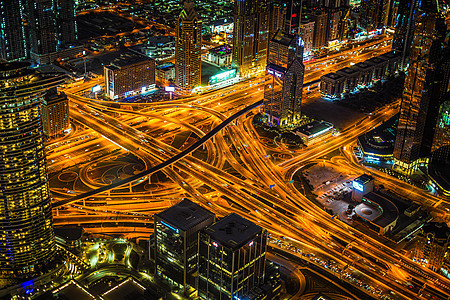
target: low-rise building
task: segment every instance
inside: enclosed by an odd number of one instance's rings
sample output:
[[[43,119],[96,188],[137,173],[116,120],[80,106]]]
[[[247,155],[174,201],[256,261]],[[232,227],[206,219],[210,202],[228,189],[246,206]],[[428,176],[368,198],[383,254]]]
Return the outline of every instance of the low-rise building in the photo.
[[[352,198],[354,201],[361,202],[364,196],[365,195],[373,191],[374,187],[374,179],[371,175],[364,174],[353,180],[352,184],[353,188],[352,194]]]
[[[365,62],[373,67],[373,75],[372,79],[374,80],[378,80],[385,79],[387,73],[388,61],[382,57],[381,56],[377,56],[367,60]]]
[[[372,82],[373,78],[373,66],[365,62],[360,62],[353,65],[352,68],[358,71],[360,75],[359,76],[359,84],[362,85],[368,85]]]
[[[232,18],[228,19],[224,19],[215,21],[210,24],[209,29],[211,33],[218,33],[222,32],[231,33],[233,32],[234,25],[233,20]]]
[[[340,75],[344,77],[345,77],[345,81],[343,89],[344,93],[349,93],[354,91],[357,87],[359,83],[359,80],[360,74],[356,69],[348,67],[346,67],[336,71],[336,74]]]
[[[175,66],[173,63],[167,62],[156,67],[156,80],[163,83],[167,83],[175,78]]]
[[[345,85],[346,79],[345,77],[336,73],[329,73],[322,76],[321,75],[320,90],[322,95],[330,98],[334,98],[339,97],[343,94]]]
[[[110,65],[104,66],[104,70],[106,93],[109,98],[113,100],[123,97],[132,96],[146,91],[155,87],[155,60],[152,59],[144,55],[131,51],[127,51],[118,58],[112,61]]]
[[[326,122],[313,121],[309,123],[301,126],[293,130],[293,133],[301,137],[305,145],[310,145],[326,139],[332,136],[333,132],[333,124]]]
[[[227,45],[223,45],[210,49],[209,51],[208,60],[213,63],[221,67],[223,66],[227,66],[231,65],[232,59],[232,50],[231,46]]]

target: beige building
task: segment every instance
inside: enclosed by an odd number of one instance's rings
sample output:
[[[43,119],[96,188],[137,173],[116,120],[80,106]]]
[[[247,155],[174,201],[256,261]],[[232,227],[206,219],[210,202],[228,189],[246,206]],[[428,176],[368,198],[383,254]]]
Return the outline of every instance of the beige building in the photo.
[[[104,66],[104,70],[106,93],[109,98],[113,100],[124,97],[132,96],[146,91],[155,87],[155,69],[156,67],[155,60],[141,54],[130,51],[127,51],[118,58],[113,61],[110,65]]]
[[[56,88],[51,88],[45,95],[43,99],[42,106],[42,111],[43,127],[45,136],[50,139],[62,136],[65,130],[68,130],[70,126],[69,119],[69,105],[67,96],[62,92],[58,93]]]

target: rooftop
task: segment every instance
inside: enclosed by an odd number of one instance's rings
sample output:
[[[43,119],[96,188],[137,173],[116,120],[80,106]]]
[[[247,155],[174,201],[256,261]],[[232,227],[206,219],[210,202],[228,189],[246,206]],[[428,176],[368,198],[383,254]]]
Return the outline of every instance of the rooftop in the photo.
[[[367,63],[371,64],[376,65],[386,62],[386,59],[385,59],[380,56],[376,56],[378,57],[373,57],[365,61],[365,63]]]
[[[386,53],[379,56],[380,57],[381,57],[385,58],[389,60],[391,59],[400,58],[400,53],[393,50],[391,51],[390,51]]]
[[[361,204],[357,205],[355,211],[362,217],[383,228],[387,226],[398,219],[399,215],[399,212],[395,204],[389,199],[385,196],[375,192],[371,192],[365,195],[364,195],[362,204],[364,204],[367,206],[376,207],[376,211],[381,212],[380,214],[376,213],[372,216],[369,211],[363,211],[363,206],[362,209],[357,209]]]
[[[362,149],[365,154],[370,154],[384,156],[388,156],[392,155],[394,147],[395,140],[397,129],[398,119],[399,115],[397,114],[390,119],[374,129],[358,137],[358,142]]]
[[[155,68],[161,70],[172,68],[176,67],[175,66],[174,64],[170,62],[165,62],[167,63],[164,63],[160,65],[159,65]]]
[[[324,77],[336,80],[337,79],[343,78],[344,77],[336,73],[329,73],[322,76],[323,77]]]
[[[360,62],[355,64],[352,66],[360,69],[368,69],[372,67],[372,66],[364,62]]]
[[[354,74],[358,73],[358,71],[349,67],[346,67],[341,69],[335,72],[338,73],[342,73],[348,75]]]
[[[217,47],[216,47],[209,50],[209,52],[222,56],[222,55],[226,55],[231,54],[233,48],[228,45],[222,45]]]
[[[294,35],[288,34],[282,31],[283,30],[278,30],[275,35],[272,39],[271,41],[274,42],[276,42],[283,45],[288,46],[290,45],[292,41],[295,37]]]
[[[333,128],[333,124],[326,122],[313,121],[309,123],[301,126],[295,129],[294,131],[299,132],[307,136],[313,136],[327,130],[329,130]]]
[[[235,213],[230,214],[206,229],[205,228],[205,233],[209,235],[211,239],[219,243],[224,246],[233,250],[237,250],[250,241],[257,235],[261,233],[263,229],[259,226],[248,220],[240,216]]]
[[[184,231],[186,231],[200,223],[210,218],[214,217],[214,214],[206,209],[195,203],[185,198],[184,200],[160,213],[157,214],[158,217],[166,221],[172,225]]]
[[[148,62],[152,61],[152,59],[144,55],[134,51],[129,50],[120,54],[120,56],[113,60],[108,67],[108,68],[115,69],[124,67],[144,62],[144,61],[148,61]]]
[[[362,174],[362,175],[355,179],[353,180],[361,184],[365,184],[369,182],[374,180],[374,178],[370,175],[366,174]]]

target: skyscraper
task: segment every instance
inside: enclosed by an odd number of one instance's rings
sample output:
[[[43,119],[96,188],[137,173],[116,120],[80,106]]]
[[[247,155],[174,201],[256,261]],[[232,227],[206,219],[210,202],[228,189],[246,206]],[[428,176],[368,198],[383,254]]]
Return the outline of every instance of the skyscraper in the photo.
[[[430,155],[433,137],[441,98],[448,87],[448,77],[443,76],[442,63],[445,59],[444,54],[444,45],[446,29],[444,19],[440,16],[436,1],[426,1],[421,3],[416,20],[407,74],[402,99],[396,139],[394,149],[394,168],[403,173],[410,174],[414,168],[420,164],[422,159]]]
[[[233,49],[232,62],[233,67],[237,68],[242,77],[255,72],[262,71],[265,69],[267,57],[267,51],[269,39],[270,8],[268,0],[245,0],[235,2],[234,9]]]
[[[267,234],[266,230],[247,220],[234,213],[232,213],[201,232],[199,239],[199,289],[198,294],[200,299],[246,299],[245,297],[254,288],[259,286],[264,282],[265,270],[265,258],[267,242]]]
[[[0,24],[1,28],[0,33],[0,58],[9,61],[24,59],[27,55],[24,31],[23,22],[23,15],[22,6],[20,5],[20,1],[0,0],[0,11],[2,12],[0,15]]]
[[[200,230],[214,223],[216,215],[187,199],[184,200],[160,213],[155,215],[155,245],[153,250],[155,259],[156,269],[157,275],[179,285],[186,290],[189,286],[197,289],[197,283],[198,277],[196,276],[198,265],[198,239]]]
[[[54,236],[51,206],[47,179],[46,160],[44,149],[44,137],[40,109],[41,100],[48,89],[63,81],[62,77],[47,77],[29,68],[27,63],[16,62],[0,64],[0,97],[1,104],[0,131],[0,237],[0,277],[5,278],[26,278],[36,274],[45,265],[52,261],[56,249]]]
[[[321,9],[314,9],[312,12],[312,18],[315,23],[314,30],[313,48],[315,49],[319,49],[323,47],[324,47],[327,42],[327,30],[328,26],[327,22],[328,16],[324,9],[320,8]]]
[[[272,38],[279,29],[283,29],[285,25],[286,21],[286,16],[287,8],[285,3],[272,3],[271,9],[270,20],[270,24],[269,31],[270,33],[269,38]]]
[[[397,16],[393,22],[395,25],[395,31],[393,39],[392,49],[398,51],[402,53],[402,58],[400,64],[400,68],[405,68],[409,60],[409,55],[413,38],[415,21],[416,16],[417,12],[417,8],[419,4],[419,0],[399,0],[397,12]]]
[[[74,0],[56,0],[57,9],[56,18],[57,32],[58,36],[57,37],[60,47],[65,47],[77,41],[77,26],[76,19],[75,4]]]
[[[201,37],[202,27],[202,22],[198,15],[194,9],[194,5],[192,1],[188,0],[184,2],[184,8],[181,12],[177,22],[176,31],[175,58],[176,76],[175,74],[176,84],[181,88],[187,90],[191,90],[196,87],[201,85],[201,55],[202,41]]]
[[[303,56],[304,44],[302,39],[297,35],[291,35],[279,30],[270,42],[268,62],[266,70],[265,86],[264,91],[264,111],[268,118],[268,122],[273,125],[284,126],[290,125],[300,119],[301,115],[301,103],[304,73]]]

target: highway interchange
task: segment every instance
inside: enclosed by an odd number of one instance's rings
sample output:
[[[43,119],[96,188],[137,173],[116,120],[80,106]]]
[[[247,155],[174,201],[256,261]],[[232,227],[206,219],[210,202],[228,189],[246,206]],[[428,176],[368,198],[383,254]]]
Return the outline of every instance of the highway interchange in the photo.
[[[121,234],[127,237],[148,237],[152,231],[152,215],[176,203],[185,196],[201,204],[221,217],[233,211],[269,230],[271,245],[291,252],[312,262],[345,281],[349,282],[371,297],[385,299],[447,299],[450,295],[450,281],[415,263],[402,254],[363,234],[327,214],[296,189],[290,181],[297,170],[310,163],[315,162],[335,150],[341,150],[341,156],[333,161],[356,173],[368,172],[357,163],[349,151],[355,142],[356,137],[380,124],[396,113],[396,103],[381,108],[360,122],[345,129],[326,143],[320,143],[294,152],[282,145],[269,149],[288,159],[280,163],[267,156],[267,149],[252,124],[252,119],[260,107],[245,112],[213,136],[206,135],[234,114],[253,104],[258,105],[263,97],[263,78],[246,79],[232,86],[203,94],[160,103],[118,103],[85,98],[81,94],[102,80],[100,79],[66,86],[65,91],[70,99],[72,132],[64,138],[47,145],[50,186],[53,196],[55,225],[80,224],[88,231]],[[372,45],[350,50],[331,57],[307,63],[306,83],[316,80],[325,72],[331,72],[355,62],[353,55],[357,50],[361,61],[389,50],[386,38]],[[377,171],[369,170],[384,185],[405,192],[414,200],[434,209],[436,214],[447,208],[447,202]],[[186,150],[205,135],[209,138],[188,156]],[[160,176],[144,172],[162,164]],[[119,188],[111,184],[119,181],[127,183]],[[165,163],[178,154],[178,159]]]

